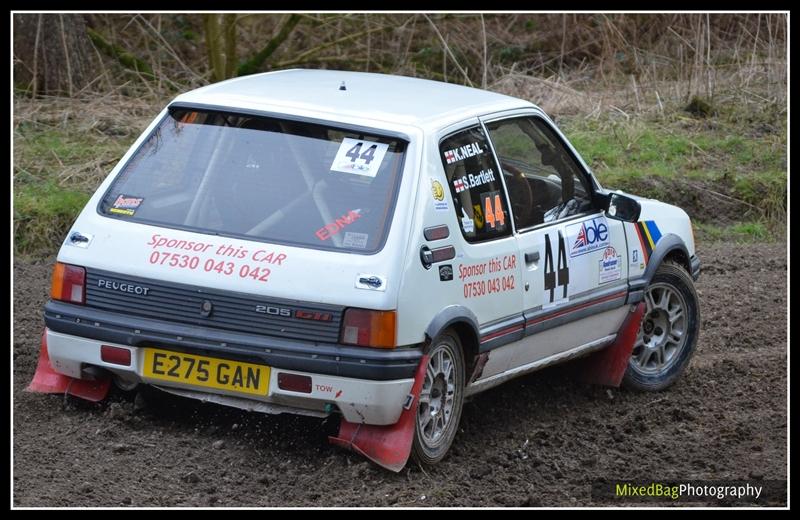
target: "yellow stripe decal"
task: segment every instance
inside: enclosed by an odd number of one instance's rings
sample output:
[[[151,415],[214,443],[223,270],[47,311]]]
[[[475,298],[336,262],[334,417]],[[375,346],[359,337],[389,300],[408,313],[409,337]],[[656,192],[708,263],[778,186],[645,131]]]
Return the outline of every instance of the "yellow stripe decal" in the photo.
[[[655,248],[655,244],[651,236],[648,227],[645,225],[641,226],[646,236],[651,248]]]

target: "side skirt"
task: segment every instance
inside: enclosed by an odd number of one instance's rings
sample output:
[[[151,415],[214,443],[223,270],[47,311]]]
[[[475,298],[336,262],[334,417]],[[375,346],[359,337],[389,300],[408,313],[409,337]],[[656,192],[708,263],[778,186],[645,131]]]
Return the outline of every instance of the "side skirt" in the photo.
[[[465,396],[470,396],[501,384],[509,380],[549,366],[582,356],[601,349],[607,346],[616,339],[617,334],[615,333],[557,354],[541,359],[532,362],[475,382],[468,386],[465,391]]]

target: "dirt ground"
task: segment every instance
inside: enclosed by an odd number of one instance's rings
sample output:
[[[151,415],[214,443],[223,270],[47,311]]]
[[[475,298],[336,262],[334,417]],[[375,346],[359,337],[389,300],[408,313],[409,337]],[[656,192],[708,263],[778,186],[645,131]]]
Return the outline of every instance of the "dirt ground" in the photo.
[[[575,381],[564,366],[531,374],[479,395],[465,405],[461,430],[448,457],[437,466],[423,469],[411,462],[399,475],[387,472],[354,454],[329,445],[325,436],[335,430],[335,420],[258,415],[178,398],[154,391],[135,397],[115,392],[105,404],[90,405],[57,395],[30,394],[23,390],[33,375],[43,323],[41,309],[46,300],[52,259],[14,263],[13,505],[20,506],[568,506],[601,504],[592,500],[591,484],[599,479],[687,480],[779,480],[787,476],[787,265],[785,243],[744,245],[700,244],[698,252],[705,265],[697,287],[701,298],[702,328],[697,352],[684,376],[671,389],[654,395],[591,386]]]

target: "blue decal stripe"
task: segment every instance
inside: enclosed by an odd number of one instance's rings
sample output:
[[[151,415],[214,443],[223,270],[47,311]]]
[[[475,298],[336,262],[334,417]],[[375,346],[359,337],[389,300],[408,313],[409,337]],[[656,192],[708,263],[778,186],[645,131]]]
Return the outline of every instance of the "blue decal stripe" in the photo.
[[[647,227],[654,244],[656,244],[662,236],[656,222],[651,220],[652,221],[644,221]]]

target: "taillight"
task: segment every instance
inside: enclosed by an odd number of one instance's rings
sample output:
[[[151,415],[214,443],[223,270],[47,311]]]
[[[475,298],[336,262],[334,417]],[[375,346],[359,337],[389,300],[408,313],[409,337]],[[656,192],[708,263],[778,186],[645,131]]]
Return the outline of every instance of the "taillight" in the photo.
[[[367,347],[386,348],[394,348],[396,344],[396,311],[377,311],[351,308],[346,310],[344,314],[341,337],[341,343]]]
[[[54,269],[51,288],[51,298],[55,300],[81,304],[85,304],[85,268],[57,262]]]
[[[278,386],[280,389],[303,393],[311,393],[312,389],[312,380],[310,376],[280,372],[278,374]]]
[[[120,365],[127,366],[131,366],[131,351],[127,349],[105,345],[101,345],[101,360],[105,362]]]

